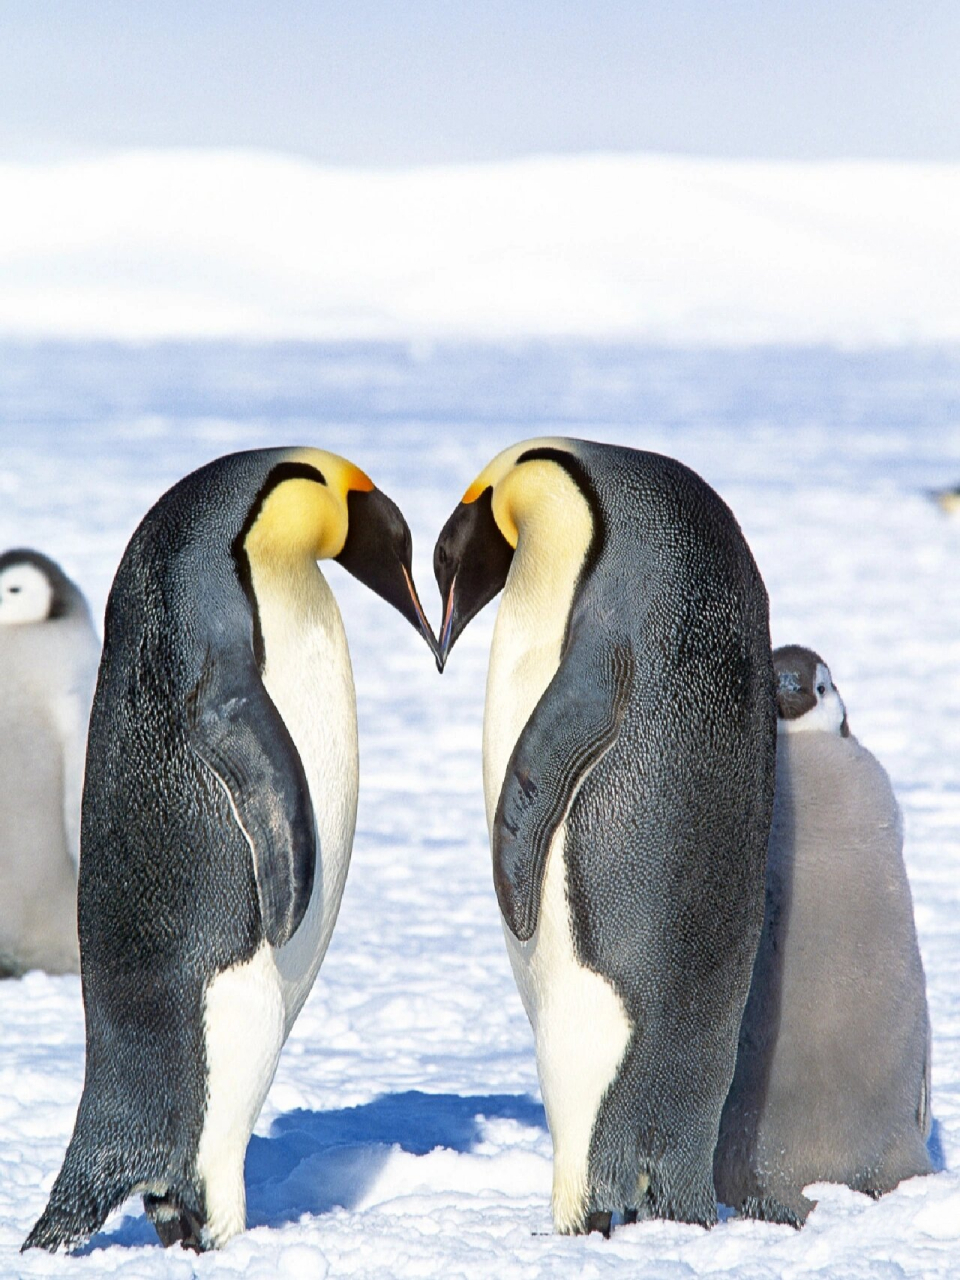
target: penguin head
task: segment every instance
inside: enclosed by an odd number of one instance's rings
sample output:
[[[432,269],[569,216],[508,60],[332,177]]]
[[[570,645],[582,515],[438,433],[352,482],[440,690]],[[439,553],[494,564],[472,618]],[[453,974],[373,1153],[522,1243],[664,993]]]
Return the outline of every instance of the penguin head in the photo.
[[[777,683],[778,732],[819,731],[849,736],[849,728],[844,704],[825,662],[816,652],[801,646],[790,645],[776,649],[772,655]]]
[[[434,570],[442,600],[443,617],[437,662],[441,672],[452,646],[473,617],[505,586],[515,555],[526,540],[535,540],[541,527],[549,533],[550,554],[562,555],[568,550],[582,561],[593,540],[596,525],[591,483],[570,439],[544,438],[522,442],[501,452],[476,476],[442,530],[434,550]]]
[[[80,591],[55,562],[39,552],[24,548],[16,548],[0,554],[0,626],[41,623],[80,613],[87,614],[87,606]]]
[[[411,573],[412,539],[408,525],[398,507],[355,464],[327,451],[306,448],[281,451],[279,460],[270,469],[232,546],[237,563],[256,561],[259,565],[287,564],[292,561],[332,559],[393,606],[419,631],[435,655],[437,651],[433,632],[422,610]]]

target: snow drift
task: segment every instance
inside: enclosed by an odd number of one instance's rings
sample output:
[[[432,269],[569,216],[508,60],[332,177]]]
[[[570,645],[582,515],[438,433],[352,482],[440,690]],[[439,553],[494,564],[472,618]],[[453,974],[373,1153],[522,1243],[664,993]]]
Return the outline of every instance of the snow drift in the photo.
[[[575,336],[678,344],[825,343],[854,346],[960,341],[960,165],[859,162],[788,163],[699,160],[642,155],[551,158],[401,171],[348,171],[269,154],[207,151],[126,152],[64,164],[0,164],[0,333],[22,336],[322,338]]]

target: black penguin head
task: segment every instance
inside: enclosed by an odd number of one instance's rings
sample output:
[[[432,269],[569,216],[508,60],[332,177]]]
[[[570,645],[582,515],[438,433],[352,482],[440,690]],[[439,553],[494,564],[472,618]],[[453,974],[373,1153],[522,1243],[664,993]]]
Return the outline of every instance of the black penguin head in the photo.
[[[348,524],[345,541],[340,552],[334,557],[346,570],[397,609],[422,635],[438,662],[439,652],[435,636],[421,606],[412,576],[412,537],[405,518],[389,497],[377,488],[352,488],[347,495]]]
[[[442,672],[446,659],[456,640],[470,621],[504,587],[515,549],[500,530],[492,510],[493,487],[488,485],[475,497],[470,489],[448,519],[437,541],[434,552],[434,570],[444,608],[437,659],[438,669]]]
[[[545,555],[564,553],[583,563],[597,545],[599,522],[593,488],[582,462],[572,448],[576,442],[558,439],[524,441],[498,454],[472,483],[440,533],[434,552],[434,570],[441,596],[443,613],[438,660],[441,672],[454,643],[473,617],[505,586],[521,537],[521,529],[535,525],[542,517],[549,526]],[[584,501],[572,500],[573,486]]]
[[[820,730],[837,733],[844,737],[849,736],[849,728],[844,704],[826,663],[814,650],[791,644],[774,650],[773,657],[777,686],[778,727],[781,732],[797,730]]]
[[[233,544],[234,557],[241,569],[241,580],[251,557],[274,560],[300,555],[311,560],[333,559],[398,610],[418,630],[436,656],[436,640],[421,607],[413,581],[411,566],[412,537],[400,509],[355,465],[334,454],[314,449],[286,450],[268,474]]]
[[[88,608],[81,592],[53,560],[39,552],[25,548],[15,548],[0,554],[0,625],[13,625],[43,622],[80,614],[88,616]]]

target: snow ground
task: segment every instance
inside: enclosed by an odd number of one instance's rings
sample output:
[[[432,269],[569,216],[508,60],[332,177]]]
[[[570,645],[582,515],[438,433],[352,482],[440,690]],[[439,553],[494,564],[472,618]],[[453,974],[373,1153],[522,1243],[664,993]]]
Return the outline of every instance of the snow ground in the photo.
[[[269,153],[202,151],[125,152],[66,163],[0,164],[0,333],[84,337],[383,338],[415,334],[485,338],[573,335],[675,343],[829,342],[842,345],[960,341],[960,165],[856,161],[805,163],[709,160],[643,154],[532,158],[503,163],[387,171],[339,170]]]
[[[933,1022],[934,1143],[945,1172],[906,1184],[876,1203],[838,1186],[817,1189],[818,1206],[804,1231],[728,1220],[712,1231],[661,1222],[620,1228],[609,1242],[550,1235],[550,1144],[539,1101],[532,1038],[509,972],[490,877],[480,780],[480,724],[492,609],[466,631],[442,680],[412,629],[334,565],[329,570],[351,641],[361,715],[361,800],[354,856],[339,923],[318,981],[289,1041],[248,1153],[249,1230],[216,1256],[161,1251],[134,1201],[76,1258],[16,1252],[50,1189],[69,1135],[82,1081],[83,1027],[78,980],[33,974],[0,987],[0,1276],[283,1277],[717,1277],[944,1278],[960,1273],[960,526],[927,500],[925,488],[960,481],[960,352],[927,348],[844,353],[802,348],[703,352],[578,345],[487,347],[146,345],[0,345],[0,546],[28,543],[53,554],[84,587],[99,615],[122,548],[143,512],[176,478],[220,452],[269,444],[312,443],[350,455],[402,506],[414,531],[417,579],[430,616],[440,610],[429,566],[434,537],[468,481],[498,448],[523,437],[557,431],[670,452],[706,476],[736,511],[769,586],[774,643],[803,642],[823,652],[844,694],[853,730],[888,768],[906,816],[906,848]]]

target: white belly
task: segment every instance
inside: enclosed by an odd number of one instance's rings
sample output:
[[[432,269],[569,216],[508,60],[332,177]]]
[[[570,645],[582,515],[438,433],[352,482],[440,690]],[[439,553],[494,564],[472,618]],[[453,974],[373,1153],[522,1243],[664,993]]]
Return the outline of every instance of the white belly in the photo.
[[[282,634],[283,648],[277,644],[278,636],[266,641],[267,659],[263,682],[290,732],[303,763],[313,803],[319,847],[313,889],[305,916],[293,937],[283,947],[272,950],[286,1011],[285,1036],[289,1031],[312,986],[331,937],[338,914],[350,859],[356,821],[359,767],[355,691],[346,639],[337,604],[324,581],[325,608]]]
[[[567,895],[564,856],[564,828],[560,827],[551,845],[543,882],[537,931],[527,943],[520,943],[503,922],[507,949],[517,986],[534,1031],[540,1086],[554,1147],[553,1216],[558,1231],[572,1231],[581,1225],[585,1210],[589,1147],[594,1120],[604,1093],[615,1076],[632,1032],[622,1003],[609,981],[581,965],[576,955]],[[575,580],[542,574],[541,567],[517,556],[514,561],[496,622],[487,681],[483,747],[485,800],[488,824],[491,830],[507,765],[518,737],[557,670]]]
[[[263,683],[291,734],[304,767],[314,808],[318,841],[318,855],[312,893],[304,918],[290,941],[278,949],[264,942],[251,960],[218,974],[206,991],[205,1016],[208,1100],[196,1165],[205,1188],[210,1241],[220,1245],[245,1226],[243,1164],[247,1143],[272,1080],[283,1044],[311,988],[332,935],[344,887],[355,828],[358,785],[358,752],[355,693],[345,634],[333,593],[319,574],[312,574],[305,590],[291,598],[287,591],[272,609],[269,581],[255,581],[266,655]]]

